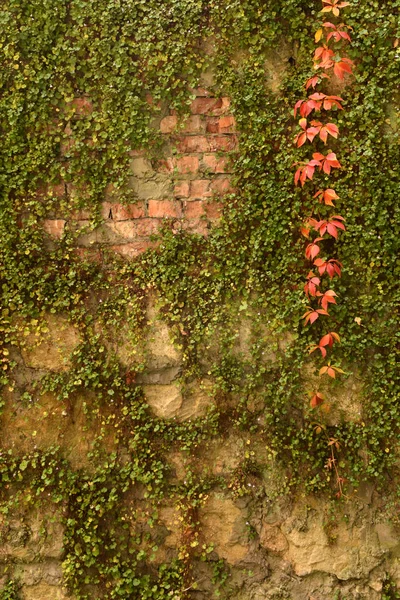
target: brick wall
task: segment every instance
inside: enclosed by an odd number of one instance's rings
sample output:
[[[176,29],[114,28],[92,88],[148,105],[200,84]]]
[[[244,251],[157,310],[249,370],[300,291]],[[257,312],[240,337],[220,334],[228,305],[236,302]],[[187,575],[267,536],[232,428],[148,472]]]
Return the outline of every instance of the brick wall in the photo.
[[[89,214],[83,211],[68,219],[60,215],[44,221],[44,229],[52,238],[60,238],[68,227],[81,232],[78,238],[78,244],[82,249],[102,244],[127,257],[132,257],[144,251],[153,244],[150,237],[157,232],[164,219],[172,219],[174,230],[185,229],[205,236],[223,211],[224,196],[232,191],[230,160],[238,145],[234,118],[230,113],[230,102],[228,97],[216,98],[203,89],[197,89],[190,107],[190,115],[182,120],[172,109],[162,118],[158,125],[164,140],[164,155],[157,161],[150,161],[144,151],[131,151],[131,175],[130,183],[136,198],[135,204],[121,205],[110,185],[101,209],[102,224],[94,230],[89,229]],[[91,110],[89,99],[75,99],[74,104],[77,118],[81,118]],[[54,192],[61,194],[66,193],[62,186]]]

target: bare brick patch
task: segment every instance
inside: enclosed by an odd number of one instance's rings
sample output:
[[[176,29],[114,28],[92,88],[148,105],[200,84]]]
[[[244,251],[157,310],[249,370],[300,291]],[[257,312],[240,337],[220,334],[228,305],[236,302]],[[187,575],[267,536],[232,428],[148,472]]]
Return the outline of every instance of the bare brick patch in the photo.
[[[106,248],[127,258],[133,258],[156,245],[152,237],[157,234],[164,219],[173,220],[173,227],[197,234],[206,236],[221,216],[223,211],[223,197],[234,191],[229,174],[232,169],[231,155],[238,149],[238,138],[235,119],[230,110],[230,99],[226,97],[216,98],[205,87],[190,91],[195,97],[190,106],[190,114],[182,117],[173,109],[165,113],[159,122],[159,132],[165,142],[164,150],[156,160],[141,149],[130,151],[131,187],[135,201],[129,204],[119,202],[119,191],[110,183],[107,187],[105,198],[100,213],[103,222],[96,228],[91,228],[89,211],[77,211],[70,216],[58,215],[44,221],[43,226],[48,235],[55,240],[62,238],[65,229],[80,232],[77,243],[81,255],[87,257]],[[83,96],[73,100],[70,105],[76,119],[92,113],[93,106],[89,98]],[[74,144],[72,129],[65,132],[63,152],[69,151]],[[62,197],[65,193],[65,186],[61,184],[52,190],[52,195]],[[154,102],[149,95],[148,103]]]

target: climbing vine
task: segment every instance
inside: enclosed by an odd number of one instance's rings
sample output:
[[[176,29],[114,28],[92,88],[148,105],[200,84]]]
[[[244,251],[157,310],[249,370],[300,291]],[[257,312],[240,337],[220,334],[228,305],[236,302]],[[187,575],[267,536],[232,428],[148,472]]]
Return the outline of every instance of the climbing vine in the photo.
[[[321,246],[332,238],[337,239],[340,231],[345,231],[345,218],[341,215],[322,215],[314,210],[305,220],[301,233],[309,242],[305,250],[305,255],[315,269],[309,271],[304,289],[307,299],[317,301],[317,307],[310,307],[303,316],[306,325],[315,323],[321,316],[329,317],[329,308],[331,304],[335,305],[337,294],[328,284],[322,292],[323,282],[321,278],[327,275],[331,281],[334,277],[341,277],[342,265],[337,258],[320,258]],[[336,46],[352,41],[344,22],[337,26],[330,22],[324,22],[315,35],[316,44],[323,38],[324,43],[315,50],[313,67],[317,74],[307,79],[305,86],[306,90],[317,87],[321,82],[328,82],[332,79],[328,73],[332,70],[334,76],[343,82],[345,75],[352,75],[353,62]],[[329,135],[336,140],[339,136],[339,127],[333,122],[324,123],[315,119],[308,123],[307,118],[314,112],[329,111],[333,109],[343,110],[342,97],[315,92],[304,101],[300,100],[295,104],[294,111],[295,118],[298,110],[301,117],[299,125],[302,130],[295,138],[296,147],[301,147],[308,142],[312,143],[319,138],[326,146]],[[295,185],[299,184],[303,187],[307,180],[313,180],[316,168],[326,176],[330,176],[333,169],[340,169],[341,165],[335,153],[331,150],[325,155],[319,152],[314,152],[311,160],[303,162],[297,169],[294,178]],[[327,351],[340,341],[340,335],[335,331],[330,331],[322,336],[317,344],[312,345],[309,350],[309,354],[319,351],[324,360],[327,356]],[[336,457],[333,451],[340,448],[339,442],[334,438],[328,438],[328,444],[331,449],[331,456],[328,460],[327,467],[335,470],[339,498],[342,494],[343,478],[339,476]],[[334,200],[340,199],[335,190],[331,188],[317,190],[312,196],[325,206],[335,208]],[[350,4],[333,0],[323,0],[322,14],[331,12],[338,19],[341,10]],[[338,374],[345,374],[340,367],[330,361],[319,369],[319,376],[326,375],[335,379]],[[310,407],[315,408],[324,403],[325,397],[321,391],[317,391],[311,396]],[[329,41],[335,43],[335,50],[329,47]],[[322,426],[316,425],[316,432],[322,432]]]
[[[225,568],[201,533],[198,514],[211,490],[255,498],[275,498],[299,489],[307,493],[337,493],[327,462],[337,464],[350,497],[363,481],[374,481],[396,513],[399,495],[395,482],[398,473],[399,375],[399,121],[400,20],[398,0],[366,3],[354,0],[346,13],[346,28],[337,19],[346,2],[324,2],[323,24],[317,34],[316,72],[310,73],[309,59],[320,8],[302,0],[260,2],[256,0],[97,1],[93,3],[5,0],[0,17],[0,45],[5,58],[0,73],[0,236],[1,330],[3,434],[0,460],[2,513],[4,517],[51,503],[59,513],[65,530],[63,567],[66,584],[77,598],[188,598],[196,582],[192,573],[199,562],[233,595]],[[206,238],[178,230],[167,220],[158,245],[136,259],[125,261],[95,245],[84,254],[75,251],[79,232],[71,226],[60,240],[51,240],[42,227],[45,219],[84,212],[86,230],[94,231],[100,224],[101,205],[110,186],[121,202],[134,202],[129,167],[134,151],[146,149],[148,156],[159,158],[164,144],[153,126],[167,105],[185,115],[202,73],[213,71],[213,92],[230,97],[240,133],[239,151],[232,156],[236,192],[225,199],[223,217]],[[157,295],[158,307],[183,354],[182,384],[204,374],[213,381],[214,405],[206,416],[185,424],[156,418],[149,409],[140,381],[145,362],[141,357],[128,370],[121,360],[118,335],[125,327],[132,348],[138,347],[146,334],[145,306],[150,292]],[[45,394],[56,396],[62,419],[82,413],[90,444],[78,466],[69,459],[64,446],[39,445],[41,426],[32,431],[32,446],[10,442],[19,413],[37,408]],[[80,342],[70,355],[69,369],[47,374],[27,368],[21,357],[33,338],[45,336],[50,314],[80,331]],[[319,386],[310,406],[303,398],[309,381],[307,348],[324,359],[334,350],[336,362],[322,365],[324,376],[346,372],[330,382],[331,414],[326,417],[323,436],[316,434],[315,408],[324,406]],[[212,443],[232,437],[242,441],[241,463],[228,475],[210,474],[206,459]],[[165,532],[157,526],[163,503],[173,500],[180,525],[179,550],[171,560],[158,554]],[[305,318],[313,327],[299,325],[298,315],[304,312],[304,241],[296,226],[306,216],[307,254],[313,270],[305,284],[312,306]],[[330,147],[300,164],[294,189],[290,165],[303,159],[303,151],[318,140]],[[345,48],[351,36],[351,58],[357,66],[349,88],[336,86],[335,79],[349,78],[352,63],[335,48]],[[171,451],[183,454],[187,477],[175,477]],[[300,116],[300,133],[294,132],[290,112],[293,105]],[[313,111],[334,114],[334,119],[307,121]],[[328,311],[339,325],[321,329]],[[10,582],[2,596],[15,597],[18,588]],[[303,193],[316,180],[322,183],[308,196]],[[299,101],[307,78],[309,98]],[[39,425],[52,418],[41,409]],[[346,403],[351,405],[351,419],[345,418]],[[297,148],[289,150],[295,133]],[[348,402],[347,390],[357,389]],[[323,84],[325,94],[312,89]]]

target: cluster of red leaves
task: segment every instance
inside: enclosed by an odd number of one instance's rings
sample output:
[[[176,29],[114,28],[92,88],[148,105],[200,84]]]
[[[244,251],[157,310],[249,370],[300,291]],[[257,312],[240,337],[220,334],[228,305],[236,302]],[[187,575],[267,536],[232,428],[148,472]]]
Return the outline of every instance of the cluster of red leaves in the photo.
[[[345,74],[352,74],[352,70],[354,63],[346,57],[338,57],[335,52],[324,44],[324,45],[317,48],[314,55],[314,68],[327,70],[333,67],[334,74],[341,80],[343,80]],[[342,39],[341,34],[346,32],[332,32],[330,35],[338,35],[340,39]]]
[[[344,218],[339,213],[325,218],[316,218],[312,216],[306,219],[301,229],[301,233],[308,241],[305,250],[305,256],[313,265],[307,276],[304,291],[311,304],[302,317],[305,325],[312,325],[321,317],[329,317],[329,310],[336,302],[337,295],[334,290],[323,286],[323,276],[327,276],[331,280],[335,277],[341,277],[342,265],[336,258],[319,258],[325,240],[331,238],[337,240],[340,231],[345,231]],[[338,24],[326,21],[315,35],[316,44],[322,43],[315,50],[313,61],[315,70],[320,72],[306,80],[306,90],[313,89],[324,80],[332,78],[326,71],[331,71],[339,80],[343,80],[346,74],[351,76],[354,63],[337,49],[352,40],[349,34],[351,28],[342,23]],[[305,100],[299,100],[294,107],[294,118],[299,114],[300,131],[295,138],[295,144],[299,149],[308,142],[312,144],[319,140],[324,144],[339,137],[339,129],[335,123],[314,119],[308,122],[308,117],[313,111],[318,112],[343,109],[341,97],[313,91]],[[314,152],[311,159],[296,163],[294,183],[303,187],[308,181],[312,181],[317,171],[329,177],[334,169],[343,168],[334,152],[330,149],[326,155],[319,152]],[[324,360],[335,343],[340,343],[340,335],[333,330],[321,337],[318,343],[309,347],[309,355],[317,351]],[[318,189],[312,197],[325,207],[335,207],[334,201],[340,199],[335,190],[330,188]],[[339,0],[322,0],[322,13],[330,13],[337,18],[341,10],[350,3]],[[321,367],[319,373],[334,378],[343,370],[329,362]],[[325,396],[318,391],[313,393],[310,402],[312,409],[324,404]]]
[[[345,31],[342,29],[329,22],[325,22],[322,27],[328,28],[333,30],[328,33],[326,39],[328,43],[330,39],[334,39],[335,42],[340,42],[341,40],[345,40],[351,42],[351,38],[349,34]]]
[[[319,121],[311,120],[311,127],[307,127],[307,119],[302,117],[299,121],[299,125],[304,130],[296,136],[295,140],[296,146],[301,147],[307,140],[312,143],[315,137],[319,136],[322,141],[326,143],[329,135],[337,139],[339,133],[339,129],[335,124],[331,123],[323,124]]]
[[[332,168],[342,168],[337,158],[335,153],[331,152],[326,155],[326,156],[318,152],[313,154],[313,159],[307,162],[302,163],[295,172],[294,181],[296,186],[299,182],[303,187],[307,179],[312,180],[314,175],[315,169],[317,167],[326,174],[329,175]]]
[[[341,272],[342,264],[338,260],[334,259],[330,259],[326,261],[322,259],[316,259],[313,264],[317,267],[320,275],[326,274],[332,279],[336,275],[341,278]]]
[[[339,8],[343,8],[349,5],[349,2],[342,1],[338,0],[322,0],[324,6],[323,7],[321,12],[328,12],[332,11],[333,15],[335,16],[339,16],[340,12]]]
[[[317,220],[313,218],[309,218],[306,222],[306,226],[301,228],[301,232],[304,237],[308,238],[311,230],[315,230],[320,236],[324,236],[326,232],[327,233],[336,239],[338,238],[338,229],[345,231],[345,226],[343,222],[345,219],[340,215],[332,215],[329,219]],[[319,240],[321,240],[324,238],[320,237]]]
[[[308,97],[308,100],[300,100],[295,104],[294,111],[294,116],[296,119],[297,112],[298,110],[301,117],[306,117],[314,110],[318,112],[322,109],[327,110],[331,110],[334,105],[338,110],[343,110],[343,106],[340,104],[344,100],[338,96],[328,95],[321,93],[316,92]]]
[[[326,347],[332,347],[335,341],[340,343],[340,339],[339,335],[335,332],[330,332],[323,336],[320,340],[318,344],[311,346],[309,350],[309,354],[313,353],[314,351],[319,350],[323,358],[325,358],[327,354]]]

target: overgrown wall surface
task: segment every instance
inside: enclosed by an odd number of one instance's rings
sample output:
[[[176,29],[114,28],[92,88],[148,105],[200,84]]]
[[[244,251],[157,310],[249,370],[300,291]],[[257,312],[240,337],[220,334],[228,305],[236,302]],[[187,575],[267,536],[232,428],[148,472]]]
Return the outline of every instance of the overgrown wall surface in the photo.
[[[329,401],[312,410],[309,399],[318,379],[318,363],[307,355],[314,338],[300,320],[306,308],[302,287],[307,266],[300,228],[308,202],[302,190],[294,188],[292,165],[307,155],[293,144],[296,123],[291,107],[305,96],[303,82],[310,74],[315,32],[322,20],[319,2],[195,0],[66,2],[5,0],[1,11],[0,44],[5,58],[1,67],[0,236],[2,394],[0,599],[152,599],[389,599],[398,597],[400,540],[398,531],[399,315],[399,136],[398,132],[399,2],[351,2],[345,18],[352,29],[355,76],[328,82],[325,92],[342,96],[345,113],[334,113],[342,135],[328,149],[341,154],[342,172],[332,179],[346,213],[346,230],[335,246],[344,271],[335,288],[341,301],[330,313],[341,340],[334,357],[346,374],[329,388]],[[339,499],[332,464],[332,439],[344,493]],[[316,173],[317,182],[328,184],[323,174]]]

